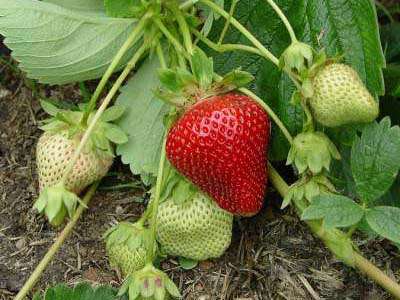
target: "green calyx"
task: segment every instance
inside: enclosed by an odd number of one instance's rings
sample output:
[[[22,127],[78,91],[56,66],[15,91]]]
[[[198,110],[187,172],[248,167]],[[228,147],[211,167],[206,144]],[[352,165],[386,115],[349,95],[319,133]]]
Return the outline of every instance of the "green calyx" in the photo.
[[[96,124],[94,129],[86,146],[86,151],[93,150],[100,156],[114,156],[114,152],[112,143],[117,144],[122,144],[127,142],[128,138],[124,131],[114,124],[112,122],[118,119],[123,115],[125,108],[121,106],[113,106],[104,111],[104,112],[99,120]],[[71,110],[61,109],[49,102],[42,100],[41,103],[42,107],[51,117],[43,121],[44,124],[40,128],[45,131],[54,134],[67,131],[69,139],[78,136],[82,136],[95,115],[93,111],[89,116],[88,120],[83,124],[85,109],[86,109],[85,105],[80,106],[77,110]]]
[[[336,190],[332,183],[323,175],[316,175],[311,177],[307,176],[304,176],[292,185],[290,187],[288,192],[284,198],[281,208],[282,209],[286,208],[293,200],[298,202],[304,199],[309,203],[311,203],[313,198],[323,193],[334,193]]]
[[[173,281],[169,278],[167,274],[156,268],[151,264],[147,264],[143,269],[136,271],[127,278],[122,286],[119,291],[118,296],[123,296],[121,295],[127,294],[130,300],[140,299],[157,300],[161,300],[173,298],[181,298],[179,290]]]
[[[38,210],[39,213],[44,213],[50,222],[53,226],[57,226],[61,225],[67,215],[70,217],[72,217],[76,209],[78,203],[82,203],[79,197],[75,194],[69,191],[65,188],[64,184],[60,183],[54,186],[47,187],[40,193],[39,197],[33,206]]]
[[[104,235],[104,237],[106,244],[106,249],[109,257],[110,263],[113,267],[120,269],[124,276],[127,276],[144,267],[146,262],[147,254],[151,237],[150,231],[147,227],[143,226],[143,223],[139,221],[135,223],[122,222],[109,229]],[[156,247],[154,247],[155,251]]]
[[[314,54],[312,47],[307,44],[297,41],[295,41],[284,51],[280,58],[279,65],[282,69],[285,68],[296,71],[300,74],[305,70],[311,66],[313,62]]]
[[[332,158],[339,160],[341,157],[336,147],[324,133],[320,132],[305,132],[296,136],[289,152],[286,165],[294,164],[301,175],[305,171],[309,170],[314,174],[320,173],[324,169],[329,170]]]
[[[214,82],[214,71],[212,58],[207,57],[205,53],[197,47],[193,52],[191,59],[191,72],[185,68],[181,67],[170,69],[160,69],[159,76],[163,88],[156,92],[160,99],[179,107],[184,107],[192,104],[202,99],[205,99],[215,95],[223,94],[244,86],[251,82],[254,78],[251,74],[238,69],[228,73],[220,80]]]

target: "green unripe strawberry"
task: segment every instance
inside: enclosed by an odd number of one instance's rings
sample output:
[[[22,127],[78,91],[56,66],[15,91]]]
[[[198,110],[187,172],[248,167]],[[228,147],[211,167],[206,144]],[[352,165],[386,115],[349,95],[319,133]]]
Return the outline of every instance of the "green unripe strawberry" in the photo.
[[[57,133],[45,132],[39,139],[36,150],[37,169],[38,169],[40,191],[47,187],[53,186],[60,182],[68,165],[72,159],[73,155],[79,144],[80,140],[80,134],[70,138],[67,131],[62,131]],[[100,155],[91,149],[87,149],[81,153],[77,162],[73,168],[65,183],[65,187],[74,193],[78,194],[86,187],[93,182],[102,178],[107,172],[113,161],[113,156]]]
[[[182,298],[178,289],[174,282],[170,279],[166,273],[156,268],[150,263],[148,263],[141,269],[129,275],[126,279],[118,292],[118,296],[127,295],[130,300],[165,300],[178,298]]]
[[[61,225],[66,216],[72,217],[80,200],[77,195],[90,184],[101,179],[106,174],[112,163],[114,155],[112,143],[119,144],[126,142],[127,138],[126,134],[114,124],[110,123],[120,117],[123,113],[124,109],[118,106],[114,106],[106,110],[97,122],[71,170],[69,170],[70,165],[75,158],[75,153],[87,128],[84,121],[85,112],[77,110],[63,110],[46,101],[41,101],[42,107],[52,117],[46,120],[41,128],[45,132],[39,139],[36,150],[37,167],[39,178],[40,195],[33,206],[41,213],[45,213],[50,223],[55,226]],[[94,115],[94,111],[86,121],[90,123]],[[67,170],[69,171],[68,176],[64,177]]]
[[[196,192],[194,196],[182,203],[176,203],[171,198],[161,203],[158,211],[157,222],[157,237],[164,251],[171,255],[184,257],[195,260],[203,260],[220,257],[230,244],[232,232],[233,215],[223,210],[212,200],[204,194],[200,192]]]
[[[352,68],[344,64],[334,63],[324,67],[318,72],[313,80],[313,95],[310,99],[310,105],[314,116],[317,121],[323,125],[329,127],[335,127],[352,123],[365,123],[372,122],[378,116],[379,110],[378,104],[364,85],[356,71]]]
[[[121,222],[107,231],[104,236],[106,243],[106,248],[110,263],[111,266],[120,269],[122,273],[125,277],[144,267],[146,262],[148,244],[146,244],[146,240],[150,235],[149,229],[144,227],[141,223],[135,223]]]

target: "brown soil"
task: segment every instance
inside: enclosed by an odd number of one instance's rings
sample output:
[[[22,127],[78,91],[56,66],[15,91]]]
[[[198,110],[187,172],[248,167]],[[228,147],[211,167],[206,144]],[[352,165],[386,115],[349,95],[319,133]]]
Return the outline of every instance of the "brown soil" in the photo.
[[[272,192],[269,197],[271,205],[255,218],[236,221],[232,245],[224,256],[217,260],[203,262],[195,269],[188,271],[180,269],[175,259],[170,259],[162,263],[162,267],[168,271],[183,293],[185,299],[355,299],[391,299],[388,295],[369,280],[336,260],[297,218],[293,212],[287,210],[283,212],[278,210],[280,198]],[[35,144],[40,133],[37,122],[45,117],[38,103],[39,97],[49,97],[69,101],[76,101],[81,97],[77,86],[52,87],[33,84],[19,72],[6,54],[0,53],[0,160],[0,299],[12,299],[56,238],[58,231],[48,226],[45,220],[31,209],[37,195],[37,179],[35,169]],[[84,280],[97,284],[111,284],[117,287],[122,282],[117,273],[108,266],[101,235],[113,222],[137,218],[145,206],[137,200],[144,196],[144,189],[98,192],[69,239],[65,243],[36,286],[35,290],[42,290],[56,282],[65,282],[71,285]],[[363,242],[359,241],[359,245],[363,252],[379,266],[399,279],[400,260],[397,250],[385,242]],[[137,181],[118,162],[113,171],[118,181]]]

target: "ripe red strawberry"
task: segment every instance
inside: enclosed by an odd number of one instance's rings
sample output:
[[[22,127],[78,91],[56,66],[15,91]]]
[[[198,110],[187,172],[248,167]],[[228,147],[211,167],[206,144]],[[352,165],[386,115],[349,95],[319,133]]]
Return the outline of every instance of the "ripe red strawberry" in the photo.
[[[267,114],[257,103],[247,96],[233,92],[223,95],[215,96],[200,101],[189,108],[173,126],[168,134],[166,149],[167,157],[176,169],[216,200],[220,207],[236,215],[249,216],[256,214],[262,206],[265,195],[267,182],[267,152],[270,134],[270,122]]]

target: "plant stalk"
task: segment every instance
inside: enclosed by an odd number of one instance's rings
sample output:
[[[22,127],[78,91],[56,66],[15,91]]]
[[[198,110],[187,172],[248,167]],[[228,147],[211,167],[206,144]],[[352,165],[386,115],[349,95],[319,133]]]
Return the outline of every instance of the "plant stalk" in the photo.
[[[398,299],[400,299],[400,285],[388,276],[382,271],[356,251],[352,246],[351,240],[347,236],[346,234],[341,231],[336,229],[330,230],[323,228],[321,222],[309,221],[311,222],[306,222],[315,236],[316,236],[322,240],[327,248],[337,257],[341,257],[341,255],[338,251],[334,238],[340,238],[341,241],[349,241],[352,251],[351,256],[352,261],[346,264],[356,268],[373,280]],[[276,189],[281,195],[283,198],[288,193],[289,187],[273,166],[269,163],[269,178]],[[295,203],[298,213],[301,214],[303,207]]]
[[[187,53],[188,53],[190,57],[193,53],[193,48],[191,36],[190,32],[189,27],[184,17],[179,9],[175,8],[173,8],[173,12],[176,14],[176,18],[180,29],[182,33],[183,38]]]
[[[157,215],[163,179],[164,169],[166,158],[166,140],[167,130],[163,140],[163,142],[157,177],[155,190],[155,194],[154,199],[151,204],[151,220],[150,224],[151,232],[151,241],[148,253],[147,262],[149,263],[153,263],[154,255],[154,247],[156,243]]]
[[[254,46],[260,50],[264,57],[268,59],[277,66],[279,66],[279,59],[276,57],[259,42],[245,27],[232,16],[213,2],[209,0],[200,0],[200,3],[201,2],[208,6],[214,11],[219,14],[227,20],[230,20],[230,23],[240,32],[251,42],[252,42]]]
[[[226,20],[224,27],[221,33],[220,37],[218,41],[218,45],[221,45],[229,28],[232,16],[233,16],[236,6],[239,0],[232,0],[232,1],[229,13],[230,18]]]
[[[298,42],[297,41],[296,35],[289,21],[286,16],[277,4],[272,0],[266,0],[273,9],[277,14],[284,24],[290,36],[292,43]]]
[[[198,30],[192,29],[192,33],[201,41],[207,45],[210,48],[218,52],[223,52],[239,50],[239,51],[243,51],[262,56],[262,54],[257,48],[250,46],[239,44],[219,44],[215,43],[206,37],[201,34]]]
[[[86,130],[76,150],[72,159],[68,165],[63,175],[62,182],[65,183],[68,177],[79,158],[82,151],[89,139],[94,129],[97,122],[115,95],[126,78],[139,60],[148,48],[149,47],[145,44],[138,49],[123,71],[120,75],[107,95],[94,116],[93,119]]]
[[[140,36],[143,34],[143,30],[152,14],[148,13],[139,21],[137,25],[124,43],[119,50],[108,67],[106,71],[103,75],[92,96],[89,102],[87,110],[85,112],[83,119],[84,124],[85,124],[91,112],[95,109],[97,101],[106,84],[120,62],[123,56]]]
[[[71,219],[59,235],[57,239],[49,249],[47,252],[23,286],[14,299],[15,300],[20,300],[24,299],[39,279],[43,273],[45,269],[51,261],[66,239],[71,233],[74,227],[85,209],[84,205],[80,205]],[[86,193],[82,200],[85,205],[88,205],[96,190],[98,186],[99,182],[95,182],[89,189]]]

